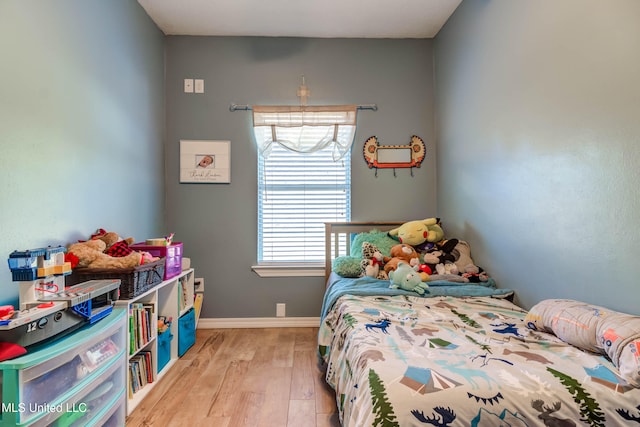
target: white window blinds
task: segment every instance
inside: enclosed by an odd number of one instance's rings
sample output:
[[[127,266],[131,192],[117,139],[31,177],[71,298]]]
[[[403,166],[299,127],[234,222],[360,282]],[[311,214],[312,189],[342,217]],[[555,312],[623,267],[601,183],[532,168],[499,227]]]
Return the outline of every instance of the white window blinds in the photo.
[[[324,222],[349,221],[351,213],[350,194],[351,183],[350,174],[350,153],[348,152],[337,162],[333,160],[333,150],[331,146],[309,154],[304,155],[289,150],[278,144],[274,144],[269,157],[260,156],[258,170],[258,262],[262,264],[276,263],[303,264],[319,263],[324,261]]]

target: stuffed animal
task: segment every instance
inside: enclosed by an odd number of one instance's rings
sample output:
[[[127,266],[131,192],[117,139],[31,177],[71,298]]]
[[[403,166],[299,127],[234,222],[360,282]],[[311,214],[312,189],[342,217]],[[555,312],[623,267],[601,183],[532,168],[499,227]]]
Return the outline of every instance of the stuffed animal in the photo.
[[[77,265],[72,265],[72,268],[78,267],[99,268],[123,268],[134,267],[142,264],[145,259],[144,255],[140,252],[133,251],[128,255],[121,257],[113,257],[103,252],[106,248],[106,243],[99,239],[93,239],[85,242],[80,242],[69,245],[68,250],[68,255],[73,255],[72,259],[77,258]]]
[[[433,270],[426,264],[423,263],[414,268],[418,273],[420,275],[423,282],[426,282],[431,280],[431,275],[433,274]]]
[[[414,267],[420,264],[420,256],[414,248],[408,244],[401,243],[393,246],[390,251],[390,257],[384,257],[384,270],[387,274],[396,269],[399,262],[404,261],[412,267]]]
[[[459,240],[451,252],[454,257],[454,262],[458,268],[461,273],[466,271],[469,268],[475,267],[475,263],[472,258],[471,255],[470,245],[465,241]]]
[[[481,267],[474,265],[468,265],[464,273],[462,273],[462,277],[467,278],[471,283],[475,283],[486,282],[489,280],[489,276]]]
[[[395,289],[400,288],[405,290],[417,292],[418,294],[423,295],[427,292],[428,284],[423,283],[419,273],[414,270],[410,265],[403,261],[399,261],[397,268],[389,273],[389,278],[391,282],[390,288]]]
[[[432,247],[434,243],[441,241],[444,237],[444,232],[440,226],[440,222],[438,218],[430,218],[422,220],[410,221],[403,224],[399,227],[391,230],[388,232],[390,236],[397,237],[400,242],[413,246],[417,250],[421,252]]]
[[[360,277],[367,276],[383,280],[387,280],[388,276],[384,269],[382,268],[384,264],[384,258],[382,254],[376,246],[368,242],[363,242],[362,247],[362,252],[363,258],[361,262],[361,269],[362,271]]]
[[[134,251],[130,247],[135,241],[134,237],[130,237],[123,239],[115,232],[108,232],[103,229],[98,229],[91,237],[92,240],[98,239],[104,241],[106,245],[105,253],[115,257],[123,257],[132,253]]]
[[[449,270],[449,272],[453,270],[449,265],[449,268],[445,268],[445,264],[452,264],[455,260],[455,256],[453,252],[458,243],[458,239],[450,239],[443,242],[439,242],[435,248],[428,251],[423,254],[423,261],[432,271],[436,271],[440,274],[445,274],[443,270]],[[458,274],[459,270],[454,273],[448,273],[446,274]],[[441,266],[439,271],[438,266]]]

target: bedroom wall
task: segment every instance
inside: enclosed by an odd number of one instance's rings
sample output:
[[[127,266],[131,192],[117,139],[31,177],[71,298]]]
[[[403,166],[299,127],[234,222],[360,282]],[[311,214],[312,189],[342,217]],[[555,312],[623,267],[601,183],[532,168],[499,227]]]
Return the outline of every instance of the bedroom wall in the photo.
[[[257,153],[253,139],[251,113],[246,111],[229,112],[229,104],[299,104],[296,91],[304,74],[311,93],[309,105],[336,104],[378,104],[378,112],[362,111],[358,113],[358,127],[352,152],[352,220],[408,220],[436,215],[435,168],[435,149],[433,129],[433,69],[431,40],[371,40],[170,36],[166,38],[167,61],[166,95],[167,107],[167,232],[172,231],[185,245],[185,254],[191,258],[198,277],[204,277],[206,292],[202,314],[206,318],[274,317],[276,303],[287,303],[287,317],[315,317],[319,315],[324,287],[323,277],[285,278],[260,278],[249,268],[256,263],[257,241]],[[231,140],[231,184],[179,184],[179,143],[181,139]],[[408,170],[398,170],[394,179],[392,170],[380,170],[376,179],[374,171],[367,168],[361,153],[364,140],[375,134],[384,144],[407,144],[413,134],[421,136],[427,145],[427,159],[421,168],[413,171],[413,178]],[[205,80],[205,94],[184,94],[183,83],[184,78],[200,78]]]
[[[527,308],[544,298],[574,298],[637,314],[640,297],[636,268],[640,247],[638,234],[640,199],[640,153],[639,149],[640,73],[640,25],[640,3],[633,0],[619,0],[604,3],[596,0],[536,1],[491,0],[463,2],[435,40],[437,130],[438,134],[438,207],[450,233],[469,239],[478,264],[484,266],[503,287],[515,288],[519,301]]]
[[[89,236],[98,226],[141,238],[158,233],[163,227],[163,162],[164,66],[163,35],[136,2],[125,0],[61,0],[51,1],[21,0],[2,0],[0,4],[0,165],[0,220],[2,235],[0,242],[0,259],[6,259],[12,251],[67,243]],[[13,283],[5,262],[0,271],[0,304],[17,302],[18,288]]]

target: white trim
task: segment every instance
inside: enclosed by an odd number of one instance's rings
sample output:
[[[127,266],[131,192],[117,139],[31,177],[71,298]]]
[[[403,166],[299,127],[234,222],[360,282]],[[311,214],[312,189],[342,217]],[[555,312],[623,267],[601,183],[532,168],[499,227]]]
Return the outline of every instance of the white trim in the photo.
[[[316,266],[312,265],[298,266],[257,265],[250,268],[261,277],[324,277],[325,273],[325,266]]]
[[[277,328],[288,327],[320,327],[320,317],[283,317],[279,318],[275,317],[251,317],[249,318],[200,318],[198,322],[197,329],[239,328],[269,328],[273,327]]]

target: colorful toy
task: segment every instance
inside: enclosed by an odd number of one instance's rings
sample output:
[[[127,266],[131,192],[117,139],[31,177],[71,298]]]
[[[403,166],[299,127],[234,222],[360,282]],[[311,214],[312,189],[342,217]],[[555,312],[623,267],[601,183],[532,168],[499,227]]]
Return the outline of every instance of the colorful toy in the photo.
[[[392,247],[390,251],[390,257],[384,257],[384,271],[388,273],[396,269],[399,262],[403,261],[407,263],[412,267],[415,267],[420,264],[420,256],[413,247],[408,244],[402,243]]]
[[[463,277],[468,279],[470,283],[475,283],[486,282],[489,280],[489,276],[481,267],[474,265],[468,265],[465,270],[461,275]]]
[[[105,242],[106,246],[105,253],[111,256],[118,257],[123,257],[128,255],[134,250],[129,247],[135,242],[134,237],[122,238],[115,232],[108,232],[100,227],[91,237],[91,240],[101,240]]]
[[[404,223],[400,227],[390,230],[389,235],[396,238],[401,242],[413,246],[417,251],[421,252],[434,246],[435,243],[441,241],[444,237],[444,232],[440,226],[440,222],[438,218],[427,218],[429,219],[411,221]]]
[[[422,282],[420,274],[413,269],[410,265],[403,261],[398,263],[397,268],[389,273],[389,278],[391,282],[390,288],[394,289],[399,288],[404,290],[413,291],[423,296],[427,291],[428,285]]]
[[[423,282],[430,281],[431,279],[431,275],[433,274],[433,270],[429,267],[429,265],[422,263],[424,264],[419,264],[416,270],[420,275]]]
[[[100,268],[125,268],[134,267],[143,264],[143,254],[139,252],[133,251],[126,256],[116,257],[103,253],[106,249],[106,244],[103,240],[97,239],[93,239],[88,241],[71,244],[68,248],[68,252],[78,258],[77,267]]]
[[[158,334],[160,334],[166,331],[171,327],[172,321],[172,317],[170,316],[158,316],[158,324],[157,322],[158,328]]]
[[[29,281],[54,275],[57,276],[66,275],[71,273],[71,264],[64,261],[64,258],[66,249],[62,246],[50,247],[22,251],[15,251],[10,254],[8,262],[12,275],[12,281]]]
[[[8,262],[14,281],[19,283],[19,311],[10,306],[0,306],[0,342],[12,343],[25,347],[35,344],[60,334],[69,332],[87,323],[94,323],[110,313],[114,302],[118,297],[120,280],[96,280],[83,283],[65,289],[65,276],[71,273],[70,263],[65,260],[65,248],[60,246],[21,251],[15,251],[9,255]]]
[[[361,277],[365,276],[385,280],[389,277],[386,272],[382,267],[384,266],[384,257],[378,248],[374,245],[368,242],[363,242],[362,247],[362,252],[363,258],[361,262]]]

